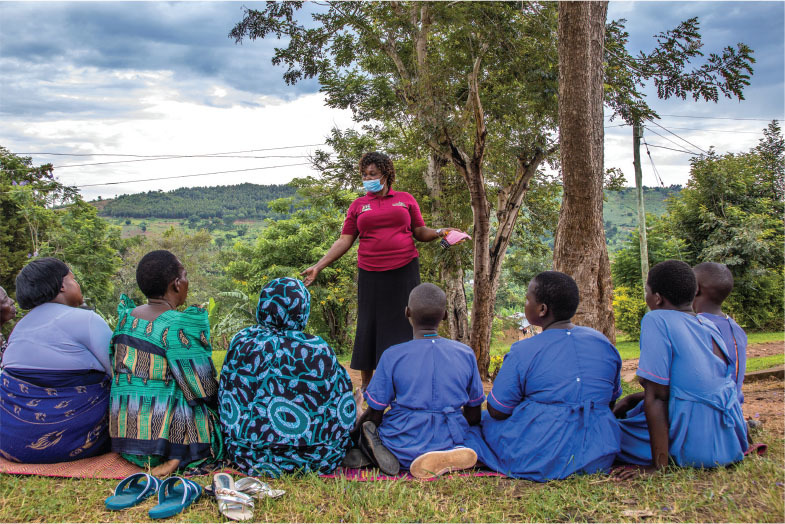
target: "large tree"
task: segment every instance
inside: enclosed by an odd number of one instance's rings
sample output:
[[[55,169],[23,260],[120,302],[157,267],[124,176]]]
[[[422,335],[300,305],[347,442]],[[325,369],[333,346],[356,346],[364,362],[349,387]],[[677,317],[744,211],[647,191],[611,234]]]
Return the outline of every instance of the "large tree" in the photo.
[[[602,215],[604,164],[603,92],[603,61],[607,2],[560,2],[558,18],[559,54],[559,126],[561,149],[561,162],[564,193],[554,248],[554,269],[570,274],[578,283],[581,299],[575,322],[590,326],[603,332],[610,340],[615,341],[610,266],[605,240]]]
[[[270,35],[288,39],[287,47],[277,48],[272,63],[286,65],[285,80],[290,83],[317,76],[330,106],[352,109],[357,120],[411,128],[431,151],[426,178],[435,182],[440,168],[449,163],[463,180],[469,192],[472,211],[474,294],[470,340],[482,375],[487,376],[492,318],[502,264],[518,214],[531,181],[541,164],[556,152],[555,137],[557,110],[557,57],[555,37],[556,4],[489,2],[329,2],[312,14],[313,23],[305,25],[296,18],[302,2],[267,3],[265,10],[246,10],[244,18],[229,35],[237,40],[263,38]]]

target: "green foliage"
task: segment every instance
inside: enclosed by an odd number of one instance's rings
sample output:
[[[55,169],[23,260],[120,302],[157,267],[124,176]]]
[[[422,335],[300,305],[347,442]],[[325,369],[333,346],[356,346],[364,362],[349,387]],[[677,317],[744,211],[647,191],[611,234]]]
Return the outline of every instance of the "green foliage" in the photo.
[[[628,239],[616,253],[611,264],[611,269],[614,287],[626,287],[640,292],[640,298],[642,298],[644,282],[641,272],[641,265],[639,233],[636,228],[628,235]],[[681,259],[684,242],[672,228],[672,224],[667,218],[648,215],[646,220],[647,228],[648,256],[649,267],[666,260],[673,259]]]
[[[50,230],[59,227],[56,215],[52,208],[56,204],[66,204],[77,199],[78,195],[75,189],[63,185],[55,179],[51,164],[33,166],[31,157],[19,157],[0,145],[0,254],[0,285],[13,295],[15,288],[15,277],[30,257],[37,256]]]
[[[197,304],[205,304],[220,291],[227,287],[216,248],[209,233],[203,230],[191,234],[173,227],[162,234],[148,234],[143,237],[138,237],[127,244],[122,254],[122,263],[116,275],[117,289],[118,293],[124,293],[131,297],[137,304],[147,302],[136,284],[136,268],[140,259],[147,253],[153,250],[166,249],[175,254],[186,268],[189,285],[189,293],[186,305]]]
[[[647,307],[643,298],[643,291],[640,284],[632,288],[617,285],[614,289],[613,302],[614,313],[616,328],[624,333],[632,340],[639,340],[640,336],[640,328],[641,321],[646,312]]]
[[[236,286],[254,300],[264,285],[272,279],[285,276],[298,278],[309,262],[318,260],[329,248],[337,237],[335,232],[340,231],[347,207],[356,198],[356,194],[348,191],[324,192],[322,186],[312,180],[299,180],[302,201],[296,202],[291,198],[277,200],[270,204],[272,212],[295,207],[295,211],[287,218],[270,223],[254,244],[237,242],[226,266],[226,271]],[[322,271],[315,282],[309,289],[312,295],[311,315],[307,331],[321,336],[339,352],[349,351],[354,329],[356,286],[356,247],[343,257]],[[256,307],[255,299],[253,305],[254,311]]]
[[[110,225],[99,217],[95,208],[79,198],[65,208],[56,211],[60,227],[52,230],[47,235],[47,242],[41,247],[40,255],[57,257],[67,263],[74,273],[83,290],[83,294],[88,305],[96,307],[102,311],[112,311],[116,303],[114,275],[121,261],[118,251],[121,247],[120,232],[118,227]]]
[[[617,191],[605,191],[604,198],[603,213],[606,241],[610,255],[613,257],[618,250],[627,244],[630,233],[636,234],[638,227],[637,204],[636,188],[624,188]],[[644,206],[647,216],[651,215],[658,216],[667,213],[667,201],[681,191],[681,185],[672,185],[667,187],[643,187]]]
[[[254,323],[255,313],[251,306],[249,298],[246,294],[238,291],[230,291],[217,293],[218,302],[211,296],[206,304],[210,325],[211,343],[214,350],[223,351],[227,350],[232,338],[237,332]],[[216,369],[220,370],[221,366],[217,364]]]
[[[259,220],[267,218],[281,218],[287,211],[272,213],[266,204],[275,199],[293,196],[295,189],[289,185],[261,185],[246,183],[237,185],[206,187],[181,188],[166,192],[156,191],[121,196],[107,202],[100,213],[104,216],[142,218],[160,218],[187,219],[193,228],[199,224],[200,220],[218,218],[214,225],[219,226],[241,219]]]
[[[690,182],[680,195],[669,207],[672,219],[672,228],[684,241],[683,258],[692,265],[705,261],[722,262],[730,268],[734,277],[734,290],[723,306],[746,329],[781,329],[783,324],[783,246],[785,239],[783,216],[785,209],[777,188],[778,174],[772,170],[785,162],[782,150],[774,160],[763,158],[758,149],[748,153],[719,155],[714,153],[691,160]],[[781,135],[769,138],[782,141]]]
[[[619,116],[628,124],[658,117],[655,111],[649,107],[641,90],[649,81],[653,82],[658,98],[665,100],[675,97],[685,100],[689,94],[694,100],[718,101],[720,93],[727,98],[736,98],[743,100],[743,88],[748,86],[753,64],[752,49],[740,42],[736,48],[728,46],[722,50],[722,54],[710,53],[708,59],[700,60],[702,65],[690,69],[690,61],[701,59],[705,55],[700,51],[702,44],[698,18],[691,18],[681,22],[673,29],[655,35],[656,45],[649,54],[641,51],[634,57],[625,49],[630,36],[624,29],[624,18],[606,24],[605,53],[605,101],[613,110],[613,116]]]

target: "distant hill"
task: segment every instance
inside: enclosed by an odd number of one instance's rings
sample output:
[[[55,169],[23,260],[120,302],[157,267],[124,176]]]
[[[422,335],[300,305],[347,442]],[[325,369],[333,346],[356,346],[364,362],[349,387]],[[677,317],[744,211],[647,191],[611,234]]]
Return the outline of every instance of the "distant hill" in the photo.
[[[167,192],[157,191],[120,196],[114,199],[94,202],[101,216],[132,218],[196,219],[217,218],[228,220],[262,220],[266,218],[281,218],[281,214],[273,213],[267,207],[268,202],[275,199],[294,196],[296,189],[289,185],[261,185],[246,183],[238,185],[227,186],[182,188]]]
[[[626,188],[620,191],[606,191],[603,216],[607,244],[610,252],[614,252],[620,248],[627,239],[630,232],[638,227],[637,210],[637,194],[635,188]],[[666,199],[678,195],[682,188],[679,184],[667,187],[644,187],[644,207],[647,214],[662,215],[667,212]]]

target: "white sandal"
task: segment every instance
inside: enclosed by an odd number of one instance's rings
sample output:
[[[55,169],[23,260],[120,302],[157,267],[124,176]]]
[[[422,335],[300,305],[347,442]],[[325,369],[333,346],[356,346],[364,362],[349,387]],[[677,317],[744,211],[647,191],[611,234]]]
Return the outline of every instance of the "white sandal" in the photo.
[[[231,476],[225,473],[216,473],[213,478],[213,494],[218,504],[219,513],[232,520],[239,521],[245,521],[253,518],[254,501],[251,496],[237,490],[234,482]]]
[[[266,483],[254,477],[246,477],[238,480],[235,484],[235,489],[245,494],[260,500],[265,497],[274,498],[278,498],[285,494],[285,490],[274,490]]]

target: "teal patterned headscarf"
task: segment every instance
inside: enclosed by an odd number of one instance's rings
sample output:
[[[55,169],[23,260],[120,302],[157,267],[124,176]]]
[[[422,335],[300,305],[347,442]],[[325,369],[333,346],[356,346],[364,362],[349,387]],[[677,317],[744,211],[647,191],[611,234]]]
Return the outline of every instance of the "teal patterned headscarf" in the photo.
[[[260,293],[256,314],[257,321],[260,326],[274,331],[300,331],[304,330],[308,320],[310,312],[311,295],[302,281],[292,278],[285,277],[275,279],[267,284]]]

